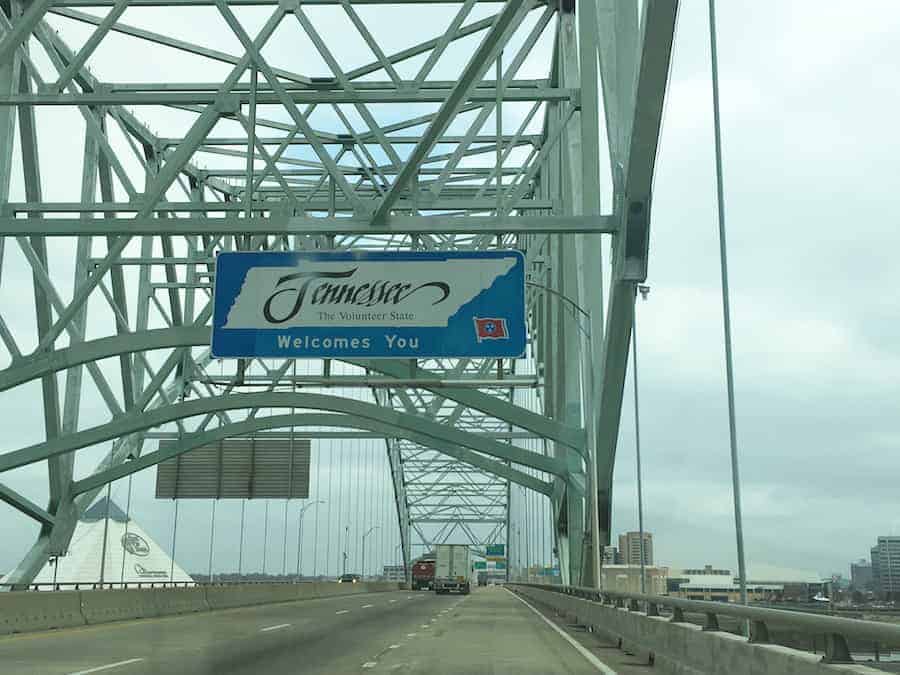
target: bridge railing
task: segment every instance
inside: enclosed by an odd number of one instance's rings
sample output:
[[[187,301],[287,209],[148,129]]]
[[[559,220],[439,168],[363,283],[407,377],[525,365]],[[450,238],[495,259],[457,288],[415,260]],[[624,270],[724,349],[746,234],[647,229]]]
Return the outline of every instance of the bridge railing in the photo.
[[[900,625],[890,623],[796,611],[712,601],[691,600],[673,597],[602,590],[594,588],[566,586],[550,584],[523,584],[518,585],[574,597],[632,612],[643,612],[649,617],[668,616],[670,621],[676,623],[694,623],[686,619],[686,614],[703,616],[702,628],[706,631],[722,631],[721,618],[729,617],[747,625],[749,642],[759,644],[770,643],[770,627],[775,625],[811,635],[825,635],[825,662],[848,663],[853,662],[847,639],[876,645],[874,654],[878,655],[878,645],[900,646]]]
[[[125,582],[71,581],[44,582],[24,584],[0,583],[0,591],[50,591],[140,589],[186,588],[214,586],[247,585],[281,585],[290,586],[298,584],[317,583],[337,583],[335,578],[304,578],[289,580],[267,580],[263,579],[247,580],[185,581],[129,581]],[[374,578],[359,581],[362,582],[380,582],[388,580]]]

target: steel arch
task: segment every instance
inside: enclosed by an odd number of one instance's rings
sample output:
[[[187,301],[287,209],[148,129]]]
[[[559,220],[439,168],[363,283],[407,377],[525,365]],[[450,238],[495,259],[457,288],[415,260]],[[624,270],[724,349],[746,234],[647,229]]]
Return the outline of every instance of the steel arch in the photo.
[[[72,525],[97,490],[96,481],[121,468],[127,454],[142,455],[148,427],[174,421],[180,433],[217,434],[254,427],[229,415],[275,402],[341,412],[386,433],[405,559],[409,559],[411,530],[425,543],[483,517],[491,538],[508,534],[509,500],[497,495],[519,474],[487,462],[525,460],[553,474],[553,488],[526,482],[551,498],[558,555],[565,583],[590,585],[598,579],[599,549],[609,540],[612,476],[636,283],[647,275],[652,180],[678,0],[633,0],[581,0],[554,4],[536,0],[488,0],[489,16],[470,19],[474,2],[450,2],[445,27],[432,38],[396,49],[385,46],[354,5],[429,11],[433,0],[314,0],[0,0],[0,272],[23,265],[29,278],[16,277],[16,291],[32,286],[33,310],[22,327],[23,292],[0,300],[0,390],[13,396],[31,382],[40,382],[43,443],[0,454],[0,467],[18,466],[28,456],[40,456],[50,470],[47,508],[0,485],[0,499],[44,524],[38,541],[13,576],[26,581],[54,550],[65,550]],[[527,251],[530,358],[517,361],[352,362],[352,366],[393,378],[397,385],[372,390],[370,403],[320,394],[293,394],[286,364],[229,363],[227,393],[245,391],[249,366],[259,365],[267,393],[232,393],[233,408],[213,391],[208,351],[209,280],[218,250],[333,248],[460,249],[514,246]],[[102,45],[114,35],[150,51],[201,59],[225,70],[215,82],[121,81],[105,75]],[[189,5],[209,11],[242,47],[233,54],[210,36],[184,38],[120,19],[129,8],[175,13]],[[347,68],[308,6],[347,14],[372,54]],[[288,24],[301,31],[325,69],[316,75],[269,62],[276,29]],[[101,438],[116,438],[113,449],[76,498],[71,448]],[[38,141],[52,134],[43,107],[65,112],[84,142],[83,153],[54,145],[57,155],[42,160]],[[79,415],[83,393],[93,384],[112,421],[85,429]],[[47,175],[70,159],[80,198],[59,197]],[[524,369],[535,378],[538,397],[527,402],[515,398],[514,377]],[[540,453],[513,446],[513,430],[526,430],[547,440]],[[250,4],[269,14],[257,34],[249,35],[242,11]],[[155,109],[182,116],[163,134],[150,131]],[[434,70],[455,49],[458,67],[452,80]],[[85,42],[69,45],[65,26],[88,27]],[[541,55],[546,70],[525,72],[526,60]],[[424,383],[470,379],[471,388]],[[332,364],[317,363],[322,380],[331,380]],[[205,416],[192,433],[184,428],[197,412]],[[601,206],[601,175],[612,175]],[[410,499],[404,490],[407,476],[418,486]],[[496,510],[506,513],[507,525],[494,524]],[[377,106],[392,106],[389,118],[376,115]],[[50,264],[63,255],[75,266]],[[441,458],[457,445],[452,463]],[[608,137],[599,138],[602,115]]]

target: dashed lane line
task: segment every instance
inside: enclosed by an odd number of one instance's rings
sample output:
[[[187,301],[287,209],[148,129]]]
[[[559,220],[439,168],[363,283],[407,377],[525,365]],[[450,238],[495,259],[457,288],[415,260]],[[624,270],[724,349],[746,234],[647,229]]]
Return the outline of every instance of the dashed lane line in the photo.
[[[85,675],[102,671],[110,670],[122,666],[143,661],[143,658],[135,658],[109,664],[102,665],[94,668],[71,673],[68,675]]]
[[[338,610],[340,611],[336,611],[336,615],[339,615],[349,613],[350,610]]]
[[[293,624],[286,623],[284,624],[280,624],[267,627],[260,629],[260,632],[265,632],[277,630],[289,627]]]
[[[361,608],[365,609],[366,608],[371,608],[375,605],[369,604],[365,605],[364,604]]]
[[[366,662],[362,664],[362,668],[367,669],[369,669],[374,668],[377,664],[376,662],[370,661],[371,662]]]

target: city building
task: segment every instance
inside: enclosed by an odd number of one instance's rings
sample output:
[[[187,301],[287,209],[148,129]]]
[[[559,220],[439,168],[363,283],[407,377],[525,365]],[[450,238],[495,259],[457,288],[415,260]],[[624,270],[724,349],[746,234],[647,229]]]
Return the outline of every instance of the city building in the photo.
[[[700,600],[724,602],[740,602],[740,586],[731,575],[697,575],[682,576],[677,579],[678,585],[677,590],[670,591],[670,595],[692,600]],[[779,584],[755,584],[748,583],[746,588],[748,600],[753,602],[778,600],[783,595],[784,587]]]
[[[753,564],[747,571],[747,585],[761,585],[766,586],[779,585],[784,588],[778,599],[790,601],[806,602],[818,595],[829,595],[828,588],[831,584],[831,578],[824,578],[820,573],[810,570],[781,567],[763,564]]]
[[[632,593],[641,593],[641,569],[639,565],[614,564],[610,565],[604,564],[601,570],[601,588],[610,591]],[[655,595],[662,595],[666,593],[669,569],[665,567],[645,566],[645,593]]]
[[[900,597],[900,536],[879,536],[876,546],[871,549],[871,564],[874,590],[889,599]]]
[[[104,497],[84,512],[76,525],[69,549],[65,556],[50,559],[39,572],[33,582],[39,584],[83,584],[100,582],[114,582],[127,587],[154,582],[174,582],[193,585],[194,581],[145,530],[114,503]]]
[[[870,563],[872,570],[872,591],[880,591],[880,571],[878,547],[877,546],[870,548]]]
[[[873,568],[871,562],[865,559],[861,559],[856,562],[851,564],[850,568],[851,572],[851,581],[850,586],[852,590],[865,591],[869,591],[873,590]]]
[[[602,564],[607,565],[622,564],[621,555],[616,547],[612,546],[607,546],[602,549]]]
[[[710,565],[706,565],[701,569],[683,569],[684,574],[693,576],[708,575],[729,576],[733,575],[731,571],[727,569],[715,569]]]
[[[670,595],[687,599],[726,602],[740,602],[740,589],[739,580],[727,569],[717,569],[708,564],[702,568],[691,568],[672,572],[668,580],[667,588]],[[779,584],[756,583],[747,584],[748,601],[765,601],[778,599],[783,592],[783,586]]]
[[[805,602],[820,594],[827,594],[827,588],[831,583],[831,579],[825,580],[816,572],[777,567],[769,565],[756,565],[748,570],[746,586],[748,600],[754,602],[776,602],[785,600]],[[706,600],[726,602],[740,602],[740,579],[732,570],[714,568],[711,564],[704,567],[670,571],[666,589],[670,595],[695,600]]]
[[[621,563],[627,565],[641,565],[641,537],[639,532],[628,532],[619,536],[619,552],[621,559]],[[653,565],[653,555],[652,534],[645,531],[643,535],[644,561],[644,565]]]

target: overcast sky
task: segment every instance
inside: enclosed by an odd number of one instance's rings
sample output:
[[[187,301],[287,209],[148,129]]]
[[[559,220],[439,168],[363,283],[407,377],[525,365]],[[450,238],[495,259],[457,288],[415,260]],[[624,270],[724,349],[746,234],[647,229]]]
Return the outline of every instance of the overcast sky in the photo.
[[[744,496],[744,528],[749,568],[771,566],[846,573],[851,560],[866,556],[877,535],[900,534],[897,490],[900,467],[900,346],[897,248],[897,132],[900,6],[890,0],[838,3],[735,0],[719,3],[719,39],[726,203],[733,311],[738,438]],[[724,371],[706,2],[682,3],[655,184],[650,267],[651,298],[638,307],[645,525],[654,535],[657,562],[677,567],[710,564],[736,569]],[[630,375],[616,467],[613,535],[637,527]],[[39,387],[28,387],[34,398],[4,396],[5,447],[12,449],[39,440]],[[179,559],[188,570],[205,569],[209,505],[193,504],[181,510]],[[152,471],[135,482],[136,517],[161,544],[169,539],[172,503],[152,500]],[[0,570],[14,566],[36,533],[29,520],[0,504]],[[7,483],[41,503],[47,498],[43,468],[11,474]],[[3,313],[19,294],[31,292],[27,275],[4,269]],[[219,527],[233,539],[239,508],[221,506]],[[130,80],[110,62],[108,75],[99,62],[94,71],[111,79]],[[107,417],[101,407],[84,412],[85,420],[98,424]],[[415,40],[405,31],[395,31],[393,50]],[[62,149],[80,159],[81,142],[76,136]],[[277,65],[304,72],[304,66],[283,55]],[[68,199],[78,195],[78,172],[68,184]],[[233,48],[233,43],[213,31],[218,49]],[[101,451],[78,458],[85,471]],[[195,78],[221,76],[214,66]],[[161,117],[149,126],[158,131],[170,119]],[[220,539],[222,559],[234,552]],[[114,488],[124,502],[124,482]],[[378,40],[389,41],[384,27]]]

